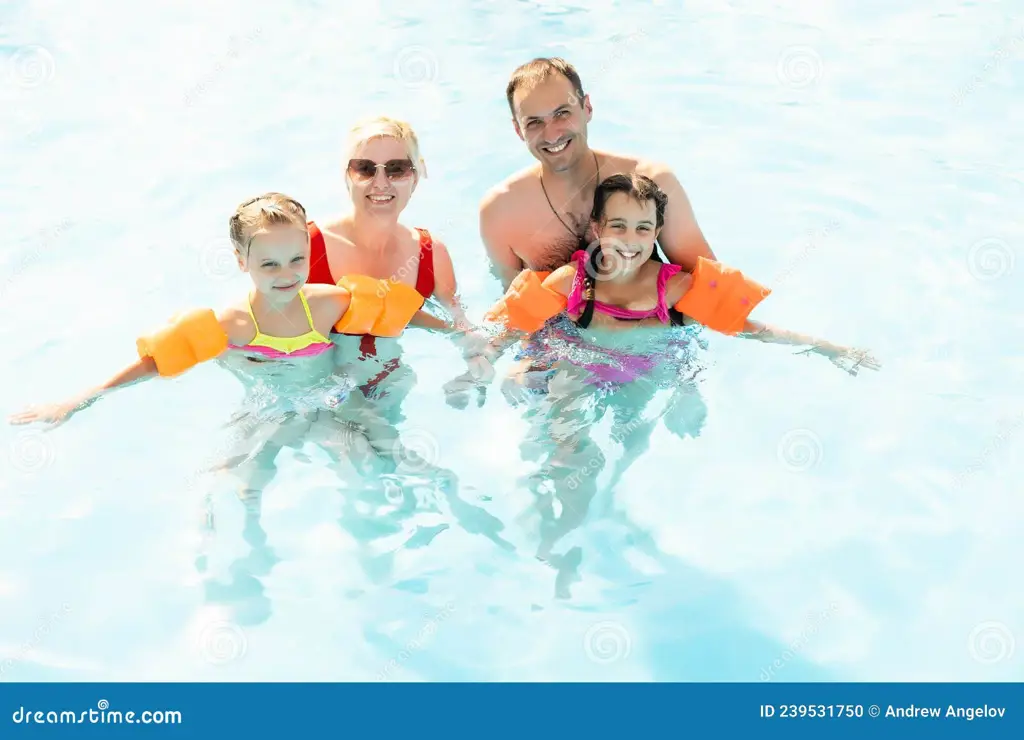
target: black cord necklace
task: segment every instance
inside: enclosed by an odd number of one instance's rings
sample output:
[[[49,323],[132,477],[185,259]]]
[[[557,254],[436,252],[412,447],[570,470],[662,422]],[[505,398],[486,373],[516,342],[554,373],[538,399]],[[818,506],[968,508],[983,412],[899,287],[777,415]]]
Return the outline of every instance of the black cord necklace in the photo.
[[[582,236],[567,225],[553,205],[544,185],[542,170],[540,178],[541,187],[550,208],[558,220],[574,238],[578,238]],[[596,181],[600,183],[600,168],[598,158],[595,152],[592,151],[596,168]]]

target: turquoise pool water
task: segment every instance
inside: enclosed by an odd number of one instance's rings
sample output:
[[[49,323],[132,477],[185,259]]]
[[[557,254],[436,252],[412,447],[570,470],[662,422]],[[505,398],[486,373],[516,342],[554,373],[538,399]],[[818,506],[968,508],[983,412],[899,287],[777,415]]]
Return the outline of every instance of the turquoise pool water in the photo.
[[[52,432],[4,426],[0,511],[0,676],[5,680],[1019,680],[1024,678],[1024,597],[1012,575],[1021,561],[1023,399],[1020,390],[1022,203],[1024,4],[803,2],[549,3],[365,3],[346,11],[330,3],[160,2],[71,10],[53,3],[7,3],[3,10],[0,331],[4,414],[93,385],[132,357],[136,334],[185,306],[221,305],[247,286],[225,253],[227,215],[242,198],[270,189],[291,193],[319,220],[343,207],[339,142],[356,117],[381,111],[408,118],[417,127],[429,172],[405,216],[447,241],[471,316],[478,317],[497,294],[477,235],[476,204],[487,186],[530,161],[508,120],[503,87],[513,67],[532,56],[562,54],[576,64],[594,102],[593,145],[663,159],[676,168],[716,254],[776,289],[759,318],[875,351],[885,367],[857,378],[782,348],[704,334],[698,380],[672,422],[652,421],[647,450],[625,439],[636,460],[613,481],[621,451],[607,418],[592,438],[607,459],[584,522],[554,543],[548,563],[536,559],[545,532],[528,480],[537,463],[519,451],[530,420],[492,391],[483,409],[451,410],[438,389],[459,370],[454,349],[426,335],[402,339],[418,381],[405,406],[404,436],[458,477],[457,495],[441,495],[426,482],[398,500],[377,498],[338,478],[316,447],[285,451],[264,503],[261,532],[246,527],[243,508],[229,488],[196,472],[218,448],[242,390],[212,363],[180,379],[126,389]],[[656,419],[664,391],[644,413]],[[204,528],[207,496],[216,528]]]

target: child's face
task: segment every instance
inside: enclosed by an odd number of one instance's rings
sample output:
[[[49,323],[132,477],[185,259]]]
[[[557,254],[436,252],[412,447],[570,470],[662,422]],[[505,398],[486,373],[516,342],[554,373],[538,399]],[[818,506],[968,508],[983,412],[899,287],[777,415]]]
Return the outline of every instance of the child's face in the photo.
[[[605,203],[603,221],[596,226],[604,263],[613,266],[619,274],[631,272],[650,260],[655,248],[655,242],[658,234],[655,203],[652,199],[641,203],[626,193],[616,192],[609,196]]]
[[[249,273],[257,290],[267,296],[281,299],[294,297],[302,286],[307,282],[309,274],[310,243],[307,231],[290,225],[280,224],[257,230],[251,238],[247,255],[240,255],[240,267]]]

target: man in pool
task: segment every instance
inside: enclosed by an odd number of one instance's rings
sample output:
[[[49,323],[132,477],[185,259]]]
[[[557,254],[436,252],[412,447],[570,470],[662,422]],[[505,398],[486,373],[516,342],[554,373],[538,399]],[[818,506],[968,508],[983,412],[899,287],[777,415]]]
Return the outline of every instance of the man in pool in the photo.
[[[567,263],[585,236],[597,183],[611,175],[636,171],[653,179],[669,197],[659,242],[668,260],[691,272],[700,256],[716,259],[697,223],[685,191],[669,166],[657,162],[590,149],[586,130],[594,109],[573,66],[561,58],[537,58],[520,66],[512,74],[506,92],[514,129],[538,163],[511,175],[488,192],[480,203],[479,228],[493,271],[505,290],[522,270],[552,271]]]
[[[586,235],[597,184],[610,175],[637,172],[652,178],[669,197],[659,241],[668,261],[692,272],[700,256],[716,259],[696,221],[688,197],[671,168],[655,161],[590,149],[586,129],[594,111],[575,68],[562,58],[537,58],[518,67],[511,76],[505,92],[515,131],[538,163],[515,173],[489,190],[479,205],[479,227],[493,273],[501,282],[503,292],[523,269],[552,271],[568,263]],[[537,353],[525,347],[502,385],[506,396],[516,395],[520,386],[544,385],[545,378],[532,371],[547,371],[547,366],[529,357]],[[473,380],[466,374],[455,379],[446,387],[451,405],[465,407]],[[482,389],[477,403],[484,401]]]

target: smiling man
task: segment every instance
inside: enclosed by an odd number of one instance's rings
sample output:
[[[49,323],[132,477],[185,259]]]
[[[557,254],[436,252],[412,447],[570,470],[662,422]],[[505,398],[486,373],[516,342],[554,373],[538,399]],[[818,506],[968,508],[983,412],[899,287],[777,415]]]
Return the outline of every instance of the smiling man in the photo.
[[[506,91],[515,131],[539,163],[514,174],[490,190],[480,203],[480,230],[493,270],[505,289],[523,268],[549,272],[567,263],[586,233],[597,183],[611,175],[636,171],[653,179],[669,195],[664,227],[658,240],[668,260],[691,272],[700,256],[716,259],[697,223],[685,191],[669,167],[657,162],[590,149],[586,130],[594,112],[588,95],[584,94],[579,76],[573,66],[561,58],[537,58],[514,70]]]

